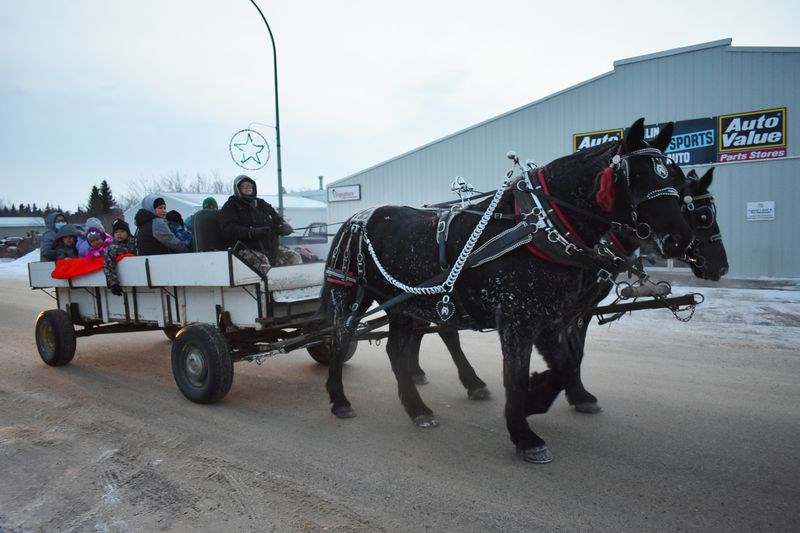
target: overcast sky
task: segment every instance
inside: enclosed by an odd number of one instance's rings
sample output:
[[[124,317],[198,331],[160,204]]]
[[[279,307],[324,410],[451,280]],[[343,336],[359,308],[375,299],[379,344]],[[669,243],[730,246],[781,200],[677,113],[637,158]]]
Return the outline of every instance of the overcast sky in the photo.
[[[277,1],[257,0],[272,28],[277,47],[283,181],[285,189],[315,188],[322,174],[326,184],[452,133],[611,70],[616,60],[732,37],[734,46],[800,46],[796,1],[700,1],[640,2],[485,0],[291,0]],[[228,153],[232,135],[255,122],[275,126],[272,50],[264,24],[250,0],[0,0],[0,199],[5,203],[52,203],[73,210],[86,203],[91,186],[106,178],[117,195],[125,192],[130,182],[173,174],[219,176],[228,181],[241,172]],[[254,124],[268,141],[272,156],[265,168],[249,173],[258,180],[260,193],[276,193],[275,129]]]

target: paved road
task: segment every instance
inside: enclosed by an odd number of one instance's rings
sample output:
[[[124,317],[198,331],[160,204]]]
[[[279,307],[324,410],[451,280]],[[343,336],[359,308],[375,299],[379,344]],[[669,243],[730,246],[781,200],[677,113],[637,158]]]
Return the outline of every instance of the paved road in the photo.
[[[422,361],[431,382],[421,393],[443,423],[438,429],[420,430],[411,424],[400,405],[384,348],[362,344],[345,372],[345,386],[359,417],[341,422],[329,414],[324,384],[325,370],[300,352],[256,364],[238,363],[232,391],[218,406],[193,405],[180,395],[170,374],[169,343],[159,332],[79,338],[76,359],[67,367],[53,370],[39,361],[33,341],[33,322],[38,311],[52,306],[48,297],[5,279],[0,282],[0,531],[132,531],[155,530],[252,531],[797,531],[800,526],[800,356],[798,352],[799,300],[795,292],[715,289],[688,324],[679,323],[664,311],[643,311],[612,326],[592,327],[583,375],[589,389],[599,397],[604,410],[600,415],[576,414],[561,397],[548,414],[529,419],[556,456],[550,465],[527,465],[517,458],[505,431],[498,345],[493,334],[463,334],[465,350],[495,396],[486,402],[468,402],[440,341],[432,336],[424,340]]]

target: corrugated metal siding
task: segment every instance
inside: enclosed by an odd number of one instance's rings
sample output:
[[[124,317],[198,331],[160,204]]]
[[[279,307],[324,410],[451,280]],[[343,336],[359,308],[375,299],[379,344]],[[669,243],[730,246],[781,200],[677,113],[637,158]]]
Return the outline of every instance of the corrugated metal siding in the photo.
[[[789,156],[800,156],[800,95],[800,48],[730,48],[725,41],[697,47],[618,62],[613,72],[501,116],[339,181],[334,185],[361,184],[362,198],[360,202],[342,202],[329,204],[329,221],[339,223],[358,210],[376,204],[422,205],[456,198],[449,190],[451,179],[460,174],[480,191],[497,189],[510,163],[505,157],[507,150],[515,150],[522,160],[533,158],[541,165],[572,151],[572,134],[629,126],[637,117],[645,116],[646,124],[706,117],[787,106]],[[770,277],[800,278],[799,216],[793,208],[800,199],[800,159],[793,157],[781,160],[718,165],[712,190],[717,200],[720,221],[731,267],[729,276],[745,278]],[[745,221],[747,202],[775,200],[776,221]]]

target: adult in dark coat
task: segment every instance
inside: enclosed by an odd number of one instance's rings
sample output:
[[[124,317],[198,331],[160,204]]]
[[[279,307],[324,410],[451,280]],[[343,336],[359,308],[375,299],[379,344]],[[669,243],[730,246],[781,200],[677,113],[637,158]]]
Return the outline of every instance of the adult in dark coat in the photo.
[[[55,243],[56,233],[68,223],[63,213],[59,211],[55,211],[48,214],[45,218],[46,229],[40,237],[40,261],[53,261],[58,257],[55,249]]]
[[[137,227],[136,239],[139,255],[149,255],[166,254],[172,252],[189,252],[188,246],[180,241],[171,231],[165,218],[167,213],[165,201],[156,195],[152,194],[144,198],[142,202],[142,207],[136,214],[134,220]]]
[[[219,219],[222,234],[227,246],[234,247],[238,241],[253,251],[265,253],[274,266],[278,249],[278,235],[289,235],[293,230],[271,205],[264,200],[257,197],[257,189],[255,181],[246,175],[239,175],[233,182],[233,195],[226,201],[221,210]]]

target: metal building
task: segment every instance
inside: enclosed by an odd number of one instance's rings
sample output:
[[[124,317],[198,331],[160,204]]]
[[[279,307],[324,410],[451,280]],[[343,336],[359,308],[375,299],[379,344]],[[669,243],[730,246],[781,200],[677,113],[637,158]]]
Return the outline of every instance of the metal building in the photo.
[[[730,266],[729,278],[800,278],[800,144],[800,48],[752,47],[731,47],[731,38],[617,61],[614,70],[441,139],[328,185],[328,222],[334,225],[367,206],[386,204],[419,206],[456,198],[450,190],[451,179],[461,175],[480,191],[496,190],[510,164],[504,156],[508,150],[516,151],[521,160],[534,159],[541,165],[585,146],[618,136],[639,117],[645,117],[649,135],[655,137],[660,126],[672,120],[677,126],[668,153],[687,171],[694,167],[701,176],[711,166],[716,167],[712,186]]]

